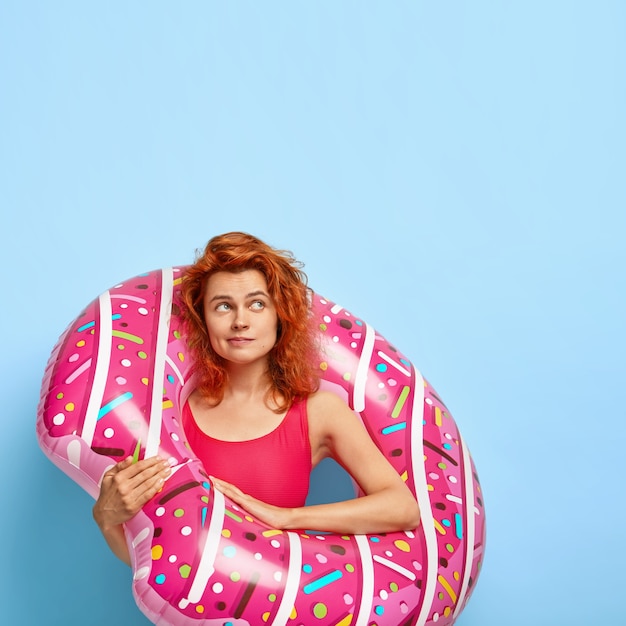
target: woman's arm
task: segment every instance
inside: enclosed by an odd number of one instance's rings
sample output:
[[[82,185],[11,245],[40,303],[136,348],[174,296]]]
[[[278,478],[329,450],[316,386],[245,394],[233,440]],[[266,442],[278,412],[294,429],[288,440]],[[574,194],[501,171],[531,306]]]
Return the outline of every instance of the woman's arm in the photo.
[[[263,522],[275,528],[317,530],[338,533],[360,534],[414,529],[418,526],[420,519],[419,507],[411,492],[375,445],[359,420],[340,398],[328,392],[318,392],[308,399],[309,428],[314,465],[326,457],[331,457],[344,467],[361,488],[365,496],[340,502],[287,509],[269,505],[243,493],[236,487],[218,479],[211,479],[217,488]]]
[[[169,464],[165,460],[155,457],[134,463],[130,456],[106,472],[103,478],[99,496],[93,508],[93,517],[113,553],[121,560],[130,566],[130,557],[125,538],[122,524],[132,518],[161,488],[164,481],[170,472]]]

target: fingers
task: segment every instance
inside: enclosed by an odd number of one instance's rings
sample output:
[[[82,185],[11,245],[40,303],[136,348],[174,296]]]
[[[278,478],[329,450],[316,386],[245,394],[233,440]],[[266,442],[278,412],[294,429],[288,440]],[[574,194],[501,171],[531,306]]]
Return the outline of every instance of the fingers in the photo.
[[[108,473],[111,480],[122,490],[132,490],[144,485],[153,478],[158,477],[165,479],[171,471],[168,461],[156,456],[133,463],[132,458],[128,458],[114,466]]]
[[[134,463],[131,456],[118,463],[105,474],[103,478],[100,495],[96,506],[100,517],[110,523],[123,523],[135,515],[161,488],[171,471],[168,461],[158,457],[154,457]]]
[[[250,497],[245,494],[237,487],[231,483],[215,477],[209,476],[210,479],[215,488],[226,495],[230,497],[236,496],[240,499],[244,497]]]

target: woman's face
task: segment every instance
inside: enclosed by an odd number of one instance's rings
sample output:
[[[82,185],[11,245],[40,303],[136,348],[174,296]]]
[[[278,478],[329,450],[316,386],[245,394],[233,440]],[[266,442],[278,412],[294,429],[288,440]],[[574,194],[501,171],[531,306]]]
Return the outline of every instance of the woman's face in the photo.
[[[207,279],[203,303],[205,321],[211,344],[216,353],[230,363],[243,365],[260,361],[265,362],[277,339],[278,318],[275,306],[269,294],[265,277],[257,270],[246,270],[240,273],[216,272]]]

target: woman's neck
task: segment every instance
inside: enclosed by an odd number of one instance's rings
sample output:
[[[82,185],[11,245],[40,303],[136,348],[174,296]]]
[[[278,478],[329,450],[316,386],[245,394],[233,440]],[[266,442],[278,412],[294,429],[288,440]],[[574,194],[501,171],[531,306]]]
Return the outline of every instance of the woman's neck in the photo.
[[[231,365],[228,369],[228,377],[226,385],[224,389],[224,399],[229,398],[233,399],[250,400],[257,398],[263,401],[267,396],[268,391],[271,387],[271,380],[267,372],[267,368],[265,364],[252,364],[250,365]]]

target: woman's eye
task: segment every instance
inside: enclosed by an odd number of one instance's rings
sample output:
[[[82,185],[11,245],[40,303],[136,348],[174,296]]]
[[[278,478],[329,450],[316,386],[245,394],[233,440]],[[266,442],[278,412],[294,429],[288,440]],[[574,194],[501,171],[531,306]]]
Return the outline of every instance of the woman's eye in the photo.
[[[216,311],[227,311],[230,309],[230,305],[227,303],[221,303],[216,306]]]
[[[263,309],[265,305],[264,302],[260,301],[254,301],[251,306],[251,308],[258,310]]]

